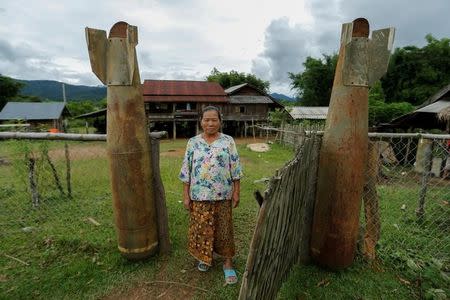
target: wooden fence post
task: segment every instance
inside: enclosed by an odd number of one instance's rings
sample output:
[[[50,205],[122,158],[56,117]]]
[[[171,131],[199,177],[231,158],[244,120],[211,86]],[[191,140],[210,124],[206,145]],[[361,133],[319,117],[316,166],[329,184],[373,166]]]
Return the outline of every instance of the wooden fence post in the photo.
[[[151,151],[151,165],[153,176],[154,196],[156,213],[157,217],[158,236],[159,248],[159,253],[163,255],[167,254],[171,251],[171,247],[169,234],[168,217],[166,204],[165,197],[165,192],[163,184],[161,179],[159,159],[160,159],[160,143],[159,139],[167,133],[162,131],[159,136],[152,134],[150,135]]]
[[[29,174],[29,181],[31,196],[32,204],[35,208],[39,206],[39,196],[36,179],[36,171],[35,167],[36,159],[33,157],[29,156],[29,152],[27,155],[28,168]]]
[[[68,197],[71,198],[72,198],[71,179],[71,165],[70,161],[69,148],[67,143],[65,143],[65,149],[66,167],[66,175],[67,189]]]
[[[366,182],[364,186],[363,193],[365,220],[365,227],[363,252],[364,256],[370,260],[374,260],[376,256],[375,247],[380,237],[380,226],[379,199],[376,188],[378,178],[379,166],[379,161],[378,142],[369,142],[368,147],[368,157],[366,173]]]
[[[421,182],[421,187],[419,196],[419,200],[418,207],[416,210],[416,214],[421,220],[424,216],[425,212],[424,208],[427,189],[429,178],[431,176],[432,158],[432,154],[434,142],[427,140],[423,140],[425,148],[425,152],[423,166],[423,170]]]

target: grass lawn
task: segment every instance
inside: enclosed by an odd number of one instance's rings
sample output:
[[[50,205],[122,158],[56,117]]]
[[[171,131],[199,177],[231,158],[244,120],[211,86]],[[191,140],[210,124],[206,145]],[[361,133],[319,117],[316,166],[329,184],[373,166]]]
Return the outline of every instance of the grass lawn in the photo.
[[[129,262],[121,257],[117,249],[113,221],[107,164],[104,143],[86,143],[70,142],[73,198],[62,197],[55,185],[48,163],[37,163],[38,183],[42,198],[39,208],[33,208],[27,188],[28,176],[23,154],[27,146],[37,154],[43,142],[0,142],[0,158],[6,158],[6,162],[0,165],[0,263],[0,299],[58,299],[62,298],[79,299],[120,299],[124,298],[173,299],[236,299],[239,293],[239,286],[224,286],[220,259],[207,274],[196,271],[195,263],[186,250],[188,216],[182,205],[182,185],[177,178],[187,140],[161,141],[161,169],[169,216],[170,236],[173,250],[170,256],[152,258],[142,262]],[[420,292],[414,281],[403,275],[404,271],[381,263],[371,266],[359,260],[346,271],[334,273],[325,271],[313,266],[295,266],[279,294],[280,299],[404,299],[419,298]],[[268,153],[255,153],[245,148],[246,141],[238,140],[238,149],[243,164],[245,176],[242,181],[241,204],[234,212],[235,236],[238,253],[235,262],[239,277],[243,273],[259,207],[252,196],[255,189],[264,190],[266,184],[253,182],[271,175],[294,155],[292,150],[273,144]],[[62,142],[49,142],[47,146],[64,187],[65,162]],[[387,185],[381,188],[382,194],[402,201],[408,194],[398,196]],[[387,245],[392,244],[391,230],[386,229]]]

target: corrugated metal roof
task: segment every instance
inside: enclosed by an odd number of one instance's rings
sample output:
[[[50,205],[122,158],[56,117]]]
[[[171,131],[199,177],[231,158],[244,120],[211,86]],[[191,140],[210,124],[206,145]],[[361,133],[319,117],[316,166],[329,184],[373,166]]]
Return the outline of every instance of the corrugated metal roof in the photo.
[[[223,89],[219,84],[215,82],[201,81],[193,81],[171,80],[145,80],[143,86],[143,92],[144,96],[221,96],[225,97],[226,95]]]
[[[326,119],[328,112],[328,107],[310,107],[296,106],[294,107],[288,108],[286,109],[290,112],[289,113],[293,119]]]
[[[144,95],[143,98],[144,98],[144,102],[206,102],[223,103],[227,103],[228,101],[226,96],[205,96],[197,95],[199,96],[193,95],[171,95],[173,96],[167,95]]]
[[[74,117],[74,119],[84,118],[88,118],[102,116],[106,115],[107,111],[107,109],[105,108],[103,109],[87,113]]]
[[[444,109],[448,107],[450,107],[450,101],[446,100],[440,100],[433,103],[423,107],[415,111],[416,112],[436,113],[438,113]]]
[[[274,102],[269,97],[265,96],[242,95],[236,95],[238,96],[230,96],[230,103],[233,104],[273,104]]]
[[[426,100],[421,106],[422,107],[426,106],[435,102],[443,98],[449,98],[450,90],[450,84],[449,84],[445,86],[436,93]]]
[[[225,89],[225,93],[230,94],[234,92],[247,85],[249,84],[245,83],[242,83],[244,84],[237,85],[230,87],[227,89]]]
[[[44,103],[36,102],[8,102],[0,113],[0,120],[13,120],[17,119],[30,120],[48,120],[59,119],[61,116],[65,107],[65,103],[61,102],[48,102]]]

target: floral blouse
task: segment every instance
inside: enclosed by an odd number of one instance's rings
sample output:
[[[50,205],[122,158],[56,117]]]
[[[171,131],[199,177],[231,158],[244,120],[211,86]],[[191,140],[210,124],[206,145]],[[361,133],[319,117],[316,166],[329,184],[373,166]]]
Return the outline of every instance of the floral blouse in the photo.
[[[232,137],[221,133],[218,139],[209,144],[203,139],[201,134],[190,139],[187,144],[186,151],[179,177],[181,181],[190,184],[190,196],[193,201],[210,201],[231,199],[233,188],[233,181],[240,179],[243,176],[235,143]]]

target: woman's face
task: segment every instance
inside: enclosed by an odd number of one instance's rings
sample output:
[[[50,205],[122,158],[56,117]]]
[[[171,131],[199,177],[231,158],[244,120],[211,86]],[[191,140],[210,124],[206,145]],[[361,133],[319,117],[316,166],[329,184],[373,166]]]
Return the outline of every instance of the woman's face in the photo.
[[[217,111],[213,110],[209,110],[205,112],[204,111],[201,121],[201,126],[203,130],[204,133],[208,135],[213,135],[217,133],[219,131],[220,127],[220,121],[219,116]]]

